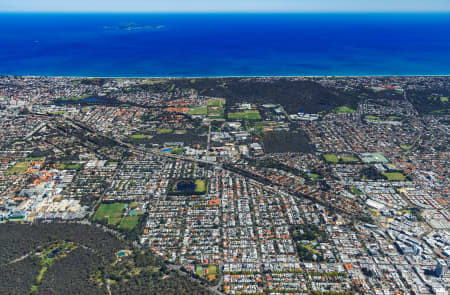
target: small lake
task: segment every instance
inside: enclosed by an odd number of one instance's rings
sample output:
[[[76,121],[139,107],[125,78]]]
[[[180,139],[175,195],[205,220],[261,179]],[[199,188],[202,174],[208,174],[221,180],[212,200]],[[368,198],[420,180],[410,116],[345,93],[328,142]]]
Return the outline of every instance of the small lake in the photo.
[[[111,100],[107,98],[97,97],[86,97],[88,98],[69,100],[58,100],[57,103],[60,104],[77,104],[102,103],[107,103]]]
[[[177,184],[177,191],[182,192],[187,192],[194,191],[196,186],[194,182],[192,181],[179,181]]]

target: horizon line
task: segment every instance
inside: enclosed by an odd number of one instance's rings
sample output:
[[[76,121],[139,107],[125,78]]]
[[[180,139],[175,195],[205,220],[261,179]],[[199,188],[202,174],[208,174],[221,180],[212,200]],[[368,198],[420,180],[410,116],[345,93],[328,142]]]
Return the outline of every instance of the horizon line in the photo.
[[[174,14],[302,14],[300,13],[309,14],[450,14],[450,8],[448,11],[436,10],[425,11],[407,10],[395,10],[391,11],[385,10],[370,11],[358,10],[339,11],[333,10],[308,10],[288,11],[284,10],[274,11],[260,10],[252,11],[248,10],[224,11],[173,11],[99,11],[43,11],[26,11],[12,10],[0,11],[0,13],[19,13],[42,14],[60,14],[64,13],[69,14],[93,14],[97,13],[102,14]]]
[[[195,79],[210,79],[233,78],[321,78],[325,77],[332,78],[362,78],[367,77],[373,78],[378,77],[382,78],[387,77],[439,77],[448,78],[450,77],[450,73],[445,74],[365,74],[357,75],[359,74],[345,75],[226,75],[194,76],[88,76],[66,75],[16,75],[0,74],[0,77],[11,77],[34,78],[56,78],[79,79]]]

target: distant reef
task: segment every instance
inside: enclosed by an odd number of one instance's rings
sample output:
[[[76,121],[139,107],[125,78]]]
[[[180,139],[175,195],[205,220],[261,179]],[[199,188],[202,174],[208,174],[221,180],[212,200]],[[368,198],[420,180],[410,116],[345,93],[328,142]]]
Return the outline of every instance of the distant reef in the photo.
[[[134,23],[131,23],[122,25],[114,26],[104,26],[104,29],[111,30],[131,31],[144,30],[159,30],[165,27],[163,26],[165,25],[141,25]]]

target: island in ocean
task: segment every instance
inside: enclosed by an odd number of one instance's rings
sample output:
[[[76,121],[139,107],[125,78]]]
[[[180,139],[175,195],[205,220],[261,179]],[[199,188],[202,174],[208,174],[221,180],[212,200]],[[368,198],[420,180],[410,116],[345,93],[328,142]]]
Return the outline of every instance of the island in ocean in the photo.
[[[105,29],[112,30],[130,31],[151,30],[158,30],[164,28],[164,25],[142,25],[134,23],[128,23],[128,24],[113,26],[104,26]]]

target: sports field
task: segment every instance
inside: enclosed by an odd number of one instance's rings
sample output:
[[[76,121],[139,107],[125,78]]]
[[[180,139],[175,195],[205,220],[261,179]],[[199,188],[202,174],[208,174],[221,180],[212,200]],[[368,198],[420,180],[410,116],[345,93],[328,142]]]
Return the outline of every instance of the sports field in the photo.
[[[122,216],[122,213],[125,207],[125,203],[114,203],[110,204],[101,204],[94,216],[94,220],[96,221],[100,221],[105,220],[109,222],[107,223],[112,225],[116,224],[121,221],[120,220]]]
[[[208,111],[208,109],[205,105],[204,107],[198,107],[190,108],[188,112],[189,115],[207,115]]]
[[[173,129],[158,129],[157,132],[159,134],[169,134],[173,132]]]
[[[126,203],[113,203],[111,204],[101,204],[94,216],[94,220],[98,222],[107,222],[108,225],[117,227],[120,229],[130,231],[134,229],[138,225],[140,216],[141,216],[143,212],[131,210],[129,215],[127,214],[125,209],[127,205]],[[137,204],[136,202],[131,202],[133,203],[128,204],[128,208],[131,209],[136,208]],[[125,213],[129,216],[124,216]]]
[[[343,107],[338,107],[334,110],[338,113],[354,113],[357,111],[353,109],[346,106],[341,106]]]
[[[324,154],[323,156],[326,161],[332,163],[338,163],[339,161],[338,157],[336,156],[338,155],[332,154]]]
[[[244,120],[259,120],[262,118],[258,110],[247,110],[242,112],[229,113],[228,116],[229,119]]]
[[[144,139],[148,138],[148,135],[142,134],[134,134],[130,136],[132,140],[133,139]]]
[[[382,175],[386,177],[389,181],[404,181],[406,178],[406,176],[399,172],[383,172]]]
[[[198,193],[205,193],[206,191],[206,181],[203,179],[196,179],[195,182],[195,192]]]

